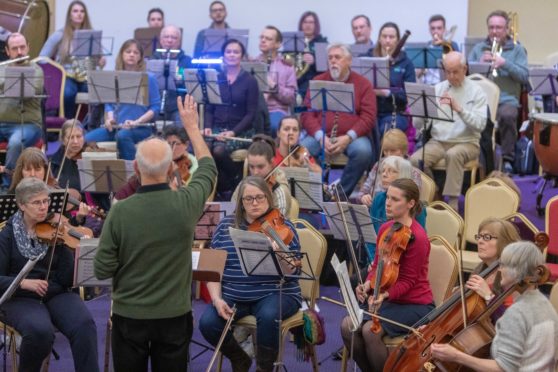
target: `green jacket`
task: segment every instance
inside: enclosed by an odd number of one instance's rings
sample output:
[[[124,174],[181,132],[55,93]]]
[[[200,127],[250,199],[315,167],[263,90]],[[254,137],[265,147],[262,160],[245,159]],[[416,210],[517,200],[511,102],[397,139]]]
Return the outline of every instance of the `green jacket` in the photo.
[[[203,211],[204,205],[213,188],[217,174],[213,158],[205,157],[199,160],[199,166],[188,186],[173,192],[166,183],[140,187],[136,194],[116,204],[112,207],[104,225],[94,263],[94,275],[100,279],[113,278],[113,310],[116,314],[135,319],[157,319],[177,317],[191,311],[192,255],[192,245],[195,226]]]

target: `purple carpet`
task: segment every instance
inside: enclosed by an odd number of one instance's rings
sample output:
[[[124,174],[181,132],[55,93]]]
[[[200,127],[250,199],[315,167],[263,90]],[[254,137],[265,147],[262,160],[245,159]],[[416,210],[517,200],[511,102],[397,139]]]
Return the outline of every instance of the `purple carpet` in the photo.
[[[325,301],[319,301],[320,310],[325,320],[326,330],[326,342],[317,348],[318,360],[322,361],[320,371],[336,371],[340,370],[341,363],[332,359],[329,355],[341,347],[342,343],[339,331],[339,325],[341,320],[346,314],[344,309]],[[538,216],[535,208],[536,190],[538,178],[533,176],[527,177],[515,177],[514,179],[522,191],[522,198],[520,211],[528,217],[539,229],[544,229],[544,216]],[[95,319],[98,331],[99,359],[99,367],[103,370],[104,360],[106,325],[109,312],[110,298],[105,295],[87,302],[88,307]],[[73,371],[73,363],[68,342],[62,334],[56,334],[55,349],[60,355],[60,360],[55,360],[51,356],[50,371]],[[193,358],[191,365],[191,371],[204,371],[211,357],[211,352],[205,352],[198,356],[195,356],[204,350],[196,343],[207,344],[196,328],[193,340],[197,341],[191,345],[191,354]],[[311,366],[309,362],[298,362],[295,357],[295,346],[287,340],[284,357],[285,365],[288,371],[311,371]],[[321,295],[339,299],[340,295],[336,287],[329,287],[321,286]],[[197,323],[206,305],[197,299],[194,303],[194,318]],[[549,198],[557,194],[557,190],[549,185],[543,197],[543,207]],[[225,361],[223,371],[230,371],[230,365]],[[255,370],[254,364],[251,370]]]

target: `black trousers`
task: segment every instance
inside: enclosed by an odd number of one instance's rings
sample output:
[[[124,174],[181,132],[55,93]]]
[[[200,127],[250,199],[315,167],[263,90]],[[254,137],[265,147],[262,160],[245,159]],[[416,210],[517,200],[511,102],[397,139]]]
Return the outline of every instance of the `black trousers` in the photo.
[[[193,322],[192,313],[189,312],[179,317],[159,319],[134,319],[112,314],[112,347],[114,368],[115,372],[124,371],[131,371],[140,372],[148,370],[148,360],[151,356],[151,368],[152,372],[163,371],[188,371],[189,346],[193,330]]]

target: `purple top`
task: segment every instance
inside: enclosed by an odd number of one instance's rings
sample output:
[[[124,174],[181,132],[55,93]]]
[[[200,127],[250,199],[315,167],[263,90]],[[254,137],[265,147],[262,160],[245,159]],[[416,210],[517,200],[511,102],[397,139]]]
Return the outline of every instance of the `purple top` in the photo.
[[[229,85],[225,74],[221,72],[218,77],[220,93],[223,105],[208,105],[206,110],[205,123],[205,128],[219,128],[233,131],[236,136],[252,128],[258,107],[258,100],[259,92],[257,82],[250,74],[242,69],[237,78],[232,85]]]

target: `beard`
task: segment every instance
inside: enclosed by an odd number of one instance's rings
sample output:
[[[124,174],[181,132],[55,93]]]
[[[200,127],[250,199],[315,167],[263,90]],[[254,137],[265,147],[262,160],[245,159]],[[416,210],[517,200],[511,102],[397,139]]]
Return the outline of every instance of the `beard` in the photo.
[[[329,70],[331,77],[336,81],[338,81],[340,77],[341,73],[340,69],[336,67],[330,67]]]

